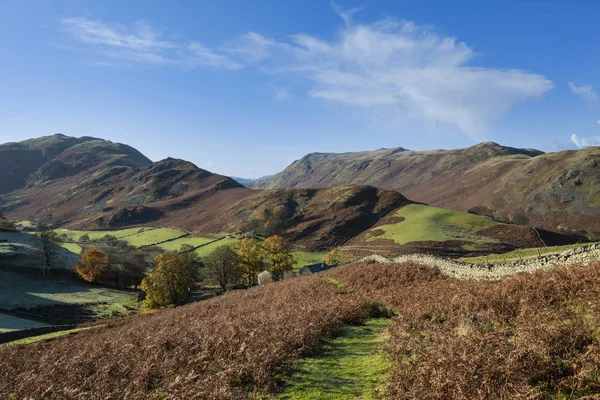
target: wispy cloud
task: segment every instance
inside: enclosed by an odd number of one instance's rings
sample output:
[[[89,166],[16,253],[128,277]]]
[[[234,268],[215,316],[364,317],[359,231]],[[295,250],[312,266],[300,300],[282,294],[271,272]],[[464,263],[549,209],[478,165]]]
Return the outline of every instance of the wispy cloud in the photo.
[[[582,97],[588,104],[598,99],[597,94],[594,89],[591,85],[577,86],[571,82],[569,82],[569,86],[573,94]]]
[[[242,68],[243,65],[195,41],[181,42],[165,39],[161,33],[150,25],[147,21],[138,21],[129,27],[114,23],[106,23],[101,21],[82,18],[63,18],[61,22],[63,30],[78,42],[90,46],[94,57],[93,63],[97,65],[110,65],[114,63],[133,65],[153,65],[162,66],[175,65],[190,68],[204,66],[232,70]]]
[[[508,70],[468,66],[476,54],[472,48],[453,37],[440,36],[430,27],[418,25],[414,22],[389,18],[370,24],[353,23],[350,17],[357,11],[345,12],[337,8],[345,23],[335,40],[325,40],[309,34],[298,34],[291,36],[290,42],[269,41],[270,58],[265,57],[262,66],[272,71],[298,75],[309,79],[313,84],[309,92],[312,97],[386,115],[402,124],[408,120],[419,120],[434,124],[443,130],[458,131],[473,138],[481,138],[492,121],[501,116],[516,103],[539,96],[553,88],[553,83],[544,76],[517,70]]]
[[[575,145],[581,149],[586,148],[584,147],[596,146],[600,145],[600,136],[592,137],[581,137],[576,134],[572,134],[571,136],[571,140]]]
[[[460,133],[479,140],[485,133],[490,124],[517,103],[541,96],[554,87],[553,83],[544,76],[515,69],[482,68],[472,65],[476,55],[473,48],[453,37],[439,35],[433,27],[419,25],[410,21],[388,18],[369,24],[355,22],[358,9],[346,10],[334,5],[334,9],[344,22],[334,40],[326,40],[306,33],[292,34],[286,42],[270,38],[255,32],[250,32],[211,48],[194,41],[184,42],[166,38],[146,22],[139,22],[130,27],[79,18],[62,19],[64,30],[78,41],[92,47],[96,55],[106,60],[126,61],[133,64],[174,65],[189,67],[210,67],[231,70],[247,67],[254,67],[268,74],[286,75],[309,84],[308,95],[314,98],[348,107],[358,108],[393,121],[404,127],[407,121],[436,126],[439,131]],[[274,95],[274,100],[286,98],[286,91]]]

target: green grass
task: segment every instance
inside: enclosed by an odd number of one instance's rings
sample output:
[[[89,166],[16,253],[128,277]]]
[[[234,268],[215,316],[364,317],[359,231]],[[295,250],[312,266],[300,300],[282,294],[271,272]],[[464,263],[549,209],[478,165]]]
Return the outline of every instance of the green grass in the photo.
[[[195,252],[202,257],[206,257],[207,256],[214,251],[217,247],[225,245],[230,246],[234,246],[238,244],[241,240],[237,238],[225,238],[205,246],[201,247]]]
[[[82,250],[83,250],[81,246],[75,243],[64,243],[60,245],[67,250],[75,254],[81,254]]]
[[[185,244],[190,245],[194,247],[200,246],[215,240],[216,238],[189,236],[161,244],[157,247],[159,247],[166,251],[172,251],[179,250],[180,247]]]
[[[75,241],[79,241],[82,236],[87,235],[91,240],[95,240],[100,239],[107,235],[111,235],[116,237],[119,239],[145,231],[155,229],[153,228],[142,228],[139,227],[135,228],[129,228],[118,230],[85,231],[77,230],[61,229],[57,229],[58,234],[64,233],[68,235],[72,235]]]
[[[83,231],[63,229],[57,229],[57,233],[63,233],[73,237],[73,240],[79,241],[83,235],[87,235],[92,240],[102,239],[105,235],[110,235],[127,242],[131,245],[136,247],[145,246],[150,246],[168,240],[184,236],[187,232],[177,229],[166,228],[136,227],[110,231],[106,230],[100,231]]]
[[[586,244],[573,244],[571,245],[555,246],[543,247],[539,248],[519,249],[509,252],[501,254],[493,254],[486,256],[462,258],[461,260],[467,262],[481,264],[495,264],[514,261],[521,259],[529,259],[538,257],[538,255],[546,256],[547,255],[558,254],[568,250],[588,245]]]
[[[292,254],[297,263],[295,266],[295,269],[299,269],[306,265],[310,265],[322,262],[325,258],[326,252],[315,252],[293,251]]]
[[[394,224],[384,225],[373,228],[367,232],[367,241],[374,241],[378,239],[392,239],[396,244],[402,245],[413,242],[426,241],[436,241],[441,242],[451,240],[486,241],[486,239],[477,236],[475,232],[500,224],[487,218],[466,213],[453,211],[440,208],[414,204],[405,206],[396,212],[394,216],[405,218],[402,222]],[[382,235],[374,235],[373,231],[383,230]]]
[[[18,340],[4,344],[7,346],[20,345],[25,345],[66,336],[80,332],[88,330],[101,328],[107,325],[96,325],[98,326],[85,327],[62,331],[31,337]]]
[[[146,231],[130,236],[124,237],[123,239],[132,245],[137,247],[144,246],[148,246],[168,240],[175,239],[179,237],[183,236],[187,234],[187,232],[181,230],[168,228],[159,228],[155,229],[147,230]]]
[[[343,328],[340,335],[334,339],[326,340],[320,350],[314,354],[300,359],[289,378],[284,379],[283,385],[284,391],[278,398],[283,399],[375,399],[384,397],[384,385],[390,363],[380,350],[380,346],[383,340],[382,333],[389,323],[390,319],[371,319],[362,326],[350,326]]]

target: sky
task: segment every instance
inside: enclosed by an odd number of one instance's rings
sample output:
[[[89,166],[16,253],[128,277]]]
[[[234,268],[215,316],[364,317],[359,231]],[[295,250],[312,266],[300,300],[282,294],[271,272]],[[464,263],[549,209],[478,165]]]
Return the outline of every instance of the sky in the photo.
[[[400,147],[416,150],[466,147],[484,141],[494,141],[504,145],[554,151],[600,145],[599,61],[600,1],[428,1],[396,0],[327,2],[314,0],[206,1],[149,0],[109,1],[0,1],[0,143],[59,133],[71,136],[92,136],[129,144],[155,161],[168,157],[181,158],[214,172],[251,179],[275,173],[310,152],[345,152]]]

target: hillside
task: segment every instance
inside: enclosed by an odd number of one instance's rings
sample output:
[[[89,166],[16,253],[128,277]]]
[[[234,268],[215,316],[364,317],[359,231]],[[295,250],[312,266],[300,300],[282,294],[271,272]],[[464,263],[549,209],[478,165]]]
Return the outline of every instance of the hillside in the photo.
[[[401,192],[412,200],[435,206],[464,211],[477,206],[480,213],[492,216],[498,220],[525,223],[551,230],[561,229],[570,232],[583,231],[594,237],[600,235],[600,147],[591,147],[577,151],[566,151],[545,154],[537,150],[511,148],[488,142],[464,149],[449,150],[411,151],[401,148],[351,153],[312,153],[293,163],[283,171],[271,177],[253,182],[249,185],[254,188],[325,187],[350,184],[364,184]]]
[[[371,336],[369,342],[386,356],[383,364],[376,352],[367,353],[379,377],[373,386],[383,385],[380,397],[394,399],[596,398],[599,392],[600,300],[600,264],[594,261],[585,267],[573,266],[512,276],[499,281],[459,279],[442,274],[439,269],[414,262],[388,263],[366,262],[342,266],[317,275],[292,279],[154,313],[107,321],[98,327],[52,340],[0,347],[0,398],[96,399],[117,398],[144,399],[155,398],[174,399],[197,398],[207,399],[290,398],[285,380],[304,377],[300,368],[307,362],[330,362],[333,372],[341,372],[344,351],[354,354],[364,350],[357,347],[346,350],[347,328],[359,327],[371,317],[390,317],[384,306],[398,311],[381,337]],[[307,377],[320,382],[328,390],[360,384],[368,372],[369,362],[350,366],[353,374],[341,382],[319,369]],[[334,346],[339,350],[332,360],[322,359],[322,351]],[[342,341],[323,341],[338,336]],[[378,398],[367,392],[363,398]]]
[[[366,229],[387,213],[410,202],[397,192],[356,185],[338,188],[313,190],[297,189],[259,191],[248,189],[231,178],[206,171],[187,161],[170,158],[153,163],[130,147],[97,139],[75,139],[56,135],[3,147],[6,154],[11,154],[9,149],[28,147],[40,148],[48,154],[47,143],[60,143],[62,147],[34,172],[29,174],[23,187],[0,196],[0,209],[10,218],[16,220],[35,219],[51,213],[55,225],[76,229],[112,229],[144,225],[177,227],[200,233],[256,231],[261,234],[279,233],[292,242],[311,247],[326,247],[338,244]]]
[[[40,186],[52,180],[74,175],[87,170],[93,170],[104,165],[137,167],[151,164],[150,160],[132,147],[90,137],[73,138],[60,134],[33,139],[17,143],[0,144],[0,194],[27,187]]]

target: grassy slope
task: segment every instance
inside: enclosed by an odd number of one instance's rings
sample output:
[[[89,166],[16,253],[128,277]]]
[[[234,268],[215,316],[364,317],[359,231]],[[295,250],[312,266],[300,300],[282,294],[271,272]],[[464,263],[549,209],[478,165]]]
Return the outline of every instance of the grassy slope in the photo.
[[[378,226],[367,232],[367,241],[373,241],[379,239],[392,239],[396,244],[402,245],[413,242],[426,241],[443,241],[452,240],[485,241],[485,239],[478,237],[475,232],[499,224],[486,218],[466,213],[453,211],[440,208],[414,204],[405,206],[397,211],[393,216],[405,218],[402,222]],[[374,235],[373,233],[380,230],[384,232],[380,235]]]
[[[39,267],[39,260],[35,257],[31,255],[36,252],[36,247],[37,241],[34,236],[26,233],[12,232],[0,232],[0,262],[8,266],[13,266],[33,268]],[[75,244],[66,243],[61,246],[65,249],[59,253],[57,264],[57,268],[70,268],[76,262],[81,251],[81,247]]]
[[[225,238],[216,242],[203,246],[196,250],[196,253],[202,257],[206,257],[207,256],[214,251],[217,247],[225,245],[230,246],[234,246],[241,241],[240,239],[234,238]]]
[[[390,323],[390,319],[372,319],[360,326],[348,326],[343,328],[339,336],[333,339],[325,340],[321,349],[312,355],[300,359],[290,377],[284,381],[284,393],[278,398],[285,399],[368,399],[381,398],[383,383],[387,376],[386,372],[389,367],[389,360],[378,350],[383,340],[382,332]]]
[[[136,303],[136,293],[98,287],[62,274],[51,274],[45,278],[41,274],[0,270],[0,305],[4,308],[10,309],[19,307],[28,308],[40,306],[67,304],[85,304],[102,302],[111,304],[115,303],[126,304]]]
[[[175,240],[158,245],[161,249],[168,251],[173,251],[178,250],[183,245],[190,245],[195,247],[200,246],[215,240],[215,238],[201,237],[193,237],[189,236],[179,239]]]
[[[543,256],[547,255],[558,254],[568,250],[588,245],[586,244],[573,244],[571,245],[554,246],[535,248],[523,249],[519,249],[502,254],[494,254],[487,256],[461,258],[462,261],[481,264],[486,264],[490,263],[492,264],[515,261],[522,259],[530,259],[538,257],[539,255]]]
[[[18,330],[49,326],[47,324],[36,321],[20,318],[10,315],[0,313],[0,333],[8,332]]]

